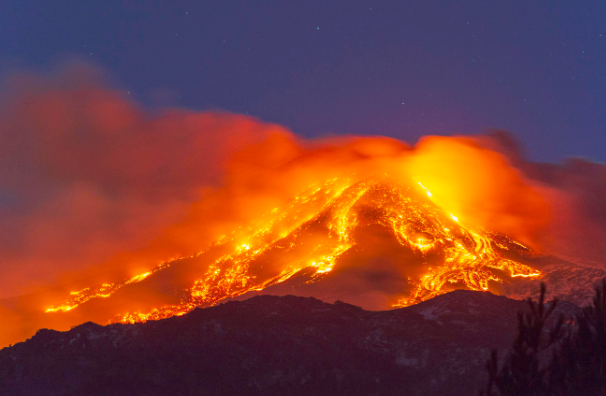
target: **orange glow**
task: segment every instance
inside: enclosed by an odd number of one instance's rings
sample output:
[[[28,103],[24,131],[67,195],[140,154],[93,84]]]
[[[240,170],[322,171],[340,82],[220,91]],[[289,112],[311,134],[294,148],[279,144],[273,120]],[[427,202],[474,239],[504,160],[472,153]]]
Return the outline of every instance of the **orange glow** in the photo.
[[[218,243],[229,251],[210,264],[203,279],[197,280],[187,291],[187,297],[177,304],[155,308],[148,312],[128,312],[113,317],[110,322],[134,323],[182,315],[199,306],[211,306],[226,298],[234,297],[253,290],[262,290],[267,287],[287,280],[304,269],[311,269],[316,280],[333,269],[341,256],[356,245],[356,238],[352,235],[359,226],[361,211],[375,209],[370,221],[389,229],[400,245],[419,252],[424,270],[418,279],[408,278],[413,286],[408,296],[397,301],[393,306],[405,306],[417,303],[443,293],[446,283],[459,283],[473,290],[488,290],[488,281],[501,281],[490,268],[504,271],[513,277],[536,277],[541,273],[524,265],[505,258],[494,249],[495,245],[504,250],[524,248],[507,238],[479,230],[459,223],[456,217],[440,208],[423,196],[432,197],[431,192],[420,183],[421,190],[406,187],[388,178],[373,178],[356,183],[333,179],[298,196],[285,210],[273,210],[261,221],[250,227],[236,232]],[[263,256],[272,250],[282,249],[285,256],[297,251],[307,229],[315,224],[326,225],[327,236],[317,240],[314,246],[295,255],[274,275],[262,273],[251,267],[258,264]],[[46,312],[68,311],[92,298],[107,297],[123,286],[140,281],[169,266],[164,265],[152,271],[136,276],[121,284],[112,285],[106,284],[96,289],[85,289],[76,293],[64,304],[56,308],[49,308]],[[443,258],[431,266],[427,258],[436,252]]]
[[[415,145],[387,137],[345,136],[307,140],[280,126],[239,115],[222,113],[197,113],[173,108],[152,112],[137,105],[123,92],[111,89],[78,67],[54,78],[23,75],[13,81],[0,106],[0,182],[22,207],[5,209],[0,231],[7,237],[0,239],[3,275],[0,281],[0,321],[13,324],[0,332],[0,345],[21,341],[43,327],[63,330],[88,320],[100,323],[141,321],[183,314],[198,306],[208,306],[248,292],[288,288],[303,273],[314,286],[329,280],[341,287],[341,274],[347,270],[362,274],[355,285],[383,295],[373,310],[416,303],[457,286],[482,291],[502,277],[536,277],[538,272],[501,256],[502,251],[540,250],[538,235],[549,218],[546,202],[533,186],[506,158],[463,137],[426,137]],[[363,270],[382,272],[380,277],[367,276]],[[385,278],[391,286],[383,289]]]
[[[93,298],[106,298],[111,296],[116,291],[122,287],[129,284],[137,283],[143,280],[153,273],[158,271],[168,266],[168,263],[157,268],[152,271],[137,275],[125,281],[125,282],[116,284],[108,283],[103,284],[99,287],[91,289],[92,288],[86,288],[79,291],[74,291],[70,292],[71,298],[60,306],[47,308],[45,312],[56,312],[60,311],[65,312],[72,310],[81,304]]]
[[[510,166],[502,155],[478,146],[472,139],[463,137],[455,138],[425,137],[419,142],[414,155],[410,156],[407,165],[412,175],[421,180],[424,186],[432,192],[436,203],[454,213],[453,218],[484,227],[516,238],[527,244],[534,245],[534,233],[547,223],[548,215],[544,199],[526,183],[516,169]]]

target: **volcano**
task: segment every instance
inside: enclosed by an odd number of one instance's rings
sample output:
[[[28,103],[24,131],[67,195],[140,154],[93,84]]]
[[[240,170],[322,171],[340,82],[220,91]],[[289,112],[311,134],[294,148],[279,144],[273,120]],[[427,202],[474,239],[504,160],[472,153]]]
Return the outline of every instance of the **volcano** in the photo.
[[[255,223],[223,237],[198,254],[165,263],[150,271],[121,282],[108,283],[75,291],[63,302],[46,308],[46,315],[74,315],[74,320],[92,320],[102,323],[134,323],[182,315],[198,307],[213,306],[225,299],[248,297],[255,293],[294,294],[331,300],[340,299],[374,310],[409,306],[458,288],[499,291],[499,282],[516,278],[529,279],[539,277],[542,273],[528,264],[534,256],[530,249],[506,236],[475,228],[459,221],[456,215],[438,206],[433,200],[433,195],[421,182],[402,184],[385,175],[355,182],[339,179],[330,180],[299,195],[286,208],[276,208]]]
[[[0,351],[0,384],[13,394],[63,394],[66,390],[88,394],[176,393],[248,394],[472,394],[485,382],[483,367],[492,347],[504,352],[513,340],[517,312],[526,308],[522,298],[536,296],[539,281],[548,280],[551,295],[583,305],[590,297],[593,284],[606,274],[598,264],[542,255],[506,236],[467,224],[435,202],[432,193],[420,181],[405,184],[383,176],[352,182],[338,178],[308,189],[285,207],[274,209],[252,224],[223,237],[195,255],[179,258],[123,281],[86,287],[49,306],[46,297],[28,296],[2,303],[6,305],[36,307],[35,301],[46,304],[43,309],[28,311],[33,326],[56,328],[92,321],[63,332],[40,330],[31,339]],[[576,305],[563,303],[557,307],[569,320],[580,310]]]

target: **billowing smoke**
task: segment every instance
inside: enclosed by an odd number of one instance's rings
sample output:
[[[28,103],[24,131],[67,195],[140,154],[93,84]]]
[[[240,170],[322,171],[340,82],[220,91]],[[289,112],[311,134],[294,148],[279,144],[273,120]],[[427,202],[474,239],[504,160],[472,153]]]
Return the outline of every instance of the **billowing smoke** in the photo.
[[[435,201],[465,222],[508,235],[541,251],[553,249],[563,254],[586,254],[603,252],[606,217],[602,196],[606,195],[605,167],[578,160],[562,166],[528,163],[508,137],[501,135],[466,137],[426,137],[413,146],[388,137],[348,137],[308,140],[295,135],[284,128],[239,115],[219,113],[199,113],[172,108],[147,110],[131,100],[126,92],[108,87],[98,71],[88,66],[73,65],[59,73],[44,77],[28,74],[10,76],[0,99],[0,219],[0,298],[39,291],[41,296],[54,296],[95,283],[118,281],[151,269],[169,259],[198,252],[218,238],[254,220],[274,208],[286,205],[305,189],[334,177],[360,180],[380,174],[422,183],[434,193]],[[31,332],[32,325],[19,333],[16,325],[0,337],[0,345]],[[24,319],[6,304],[0,312],[0,320],[9,319],[16,324]],[[32,310],[43,310],[43,297]]]
[[[534,238],[534,242],[542,247],[548,253],[586,260],[596,260],[602,262],[606,252],[606,165],[579,158],[570,158],[559,164],[531,162],[527,159],[523,148],[513,134],[502,131],[494,131],[489,135],[473,138],[478,144],[503,155],[514,168],[521,172],[533,187],[548,202],[550,213],[549,220]]]
[[[4,297],[30,291],[36,286],[56,283],[63,274],[86,270],[117,259],[128,252],[141,251],[154,252],[144,260],[160,260],[183,253],[181,243],[190,248],[188,241],[173,241],[172,245],[157,244],[156,240],[169,237],[162,234],[172,225],[188,220],[192,204],[208,194],[207,190],[220,185],[229,155],[274,133],[285,133],[278,127],[260,123],[248,118],[222,114],[198,114],[181,110],[167,109],[150,114],[128,99],[127,94],[107,88],[92,69],[81,66],[74,66],[54,76],[45,78],[32,75],[11,76],[3,94],[0,116],[0,253],[3,276],[0,280],[0,294]],[[133,256],[125,266],[136,272],[137,258]]]

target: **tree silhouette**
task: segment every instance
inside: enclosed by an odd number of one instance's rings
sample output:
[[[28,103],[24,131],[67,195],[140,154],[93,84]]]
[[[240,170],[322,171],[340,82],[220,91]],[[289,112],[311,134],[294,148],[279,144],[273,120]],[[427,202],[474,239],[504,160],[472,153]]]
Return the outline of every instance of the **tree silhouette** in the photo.
[[[596,286],[593,304],[582,309],[568,327],[564,326],[564,319],[562,315],[551,326],[547,326],[549,318],[553,313],[557,305],[557,299],[548,305],[544,303],[545,285],[541,283],[541,291],[538,304],[528,300],[530,312],[518,313],[518,334],[511,350],[499,369],[497,350],[492,351],[491,359],[486,363],[489,376],[487,387],[480,395],[492,396],[521,395],[519,396],[544,395],[572,396],[581,395],[606,395],[606,277]]]
[[[551,378],[552,387],[557,390],[557,395],[606,395],[606,277],[596,288],[592,304],[584,308],[576,318],[575,331],[570,333],[563,341],[554,357],[550,367],[552,373]]]
[[[510,395],[523,396],[550,395],[550,385],[548,379],[548,369],[541,366],[539,355],[553,346],[562,336],[563,315],[560,317],[550,331],[546,332],[546,324],[559,302],[555,300],[548,304],[544,303],[546,287],[541,283],[541,290],[538,304],[528,298],[529,311],[525,312],[518,312],[518,334],[514,342],[513,346],[502,367],[498,369],[498,355],[496,350],[492,351],[491,358],[487,365],[489,379],[487,388],[483,395]],[[496,392],[492,390],[496,387]]]

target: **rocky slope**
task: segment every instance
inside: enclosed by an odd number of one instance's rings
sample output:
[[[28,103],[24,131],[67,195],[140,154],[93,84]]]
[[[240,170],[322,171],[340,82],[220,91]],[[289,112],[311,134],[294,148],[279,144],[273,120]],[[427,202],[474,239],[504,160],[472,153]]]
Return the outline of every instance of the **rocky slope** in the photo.
[[[369,311],[341,302],[330,304],[313,298],[260,296],[243,301],[231,301],[215,307],[195,310],[184,316],[130,325],[118,324],[102,326],[87,322],[66,332],[41,330],[29,340],[0,350],[0,394],[7,395],[178,395],[182,394],[217,395],[473,395],[485,380],[484,363],[492,348],[507,349],[515,336],[517,311],[525,308],[525,303],[484,292],[455,291],[410,307],[388,311]],[[569,316],[579,309],[563,302],[558,310]]]
[[[538,298],[541,282],[545,282],[548,286],[546,295],[548,299],[556,298],[562,301],[566,301],[579,306],[584,306],[591,303],[595,293],[594,288],[606,274],[606,263],[572,258],[562,258],[551,256],[536,257],[532,262],[533,268],[537,268],[544,274],[540,277],[535,279],[518,279],[506,280],[500,287],[499,293],[515,299]]]

